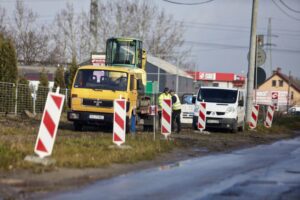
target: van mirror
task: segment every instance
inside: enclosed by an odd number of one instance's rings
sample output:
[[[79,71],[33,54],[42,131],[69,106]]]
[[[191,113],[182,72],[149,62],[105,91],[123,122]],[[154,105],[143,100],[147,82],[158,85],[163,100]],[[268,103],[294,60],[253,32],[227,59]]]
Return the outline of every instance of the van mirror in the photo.
[[[244,101],[243,100],[239,100],[238,102],[238,106],[243,107],[244,105]]]
[[[192,98],[192,103],[195,104],[196,102],[196,97],[194,95]]]

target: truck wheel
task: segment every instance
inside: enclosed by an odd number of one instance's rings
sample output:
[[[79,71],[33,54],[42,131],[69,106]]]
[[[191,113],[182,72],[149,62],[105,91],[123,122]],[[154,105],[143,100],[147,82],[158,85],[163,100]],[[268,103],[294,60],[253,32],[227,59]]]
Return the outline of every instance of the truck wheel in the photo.
[[[75,131],[82,131],[83,129],[83,125],[79,122],[73,122],[73,126]]]

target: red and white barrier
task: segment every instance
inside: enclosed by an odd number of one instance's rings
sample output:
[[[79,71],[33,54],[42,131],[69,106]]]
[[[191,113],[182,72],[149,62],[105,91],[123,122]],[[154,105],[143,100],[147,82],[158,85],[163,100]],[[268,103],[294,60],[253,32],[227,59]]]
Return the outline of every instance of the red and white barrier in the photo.
[[[204,102],[200,102],[199,108],[198,119],[198,129],[202,132],[206,127],[206,103]]]
[[[114,112],[113,131],[113,143],[117,144],[119,146],[124,143],[125,143],[126,124],[126,100],[124,99],[116,99],[114,102]]]
[[[162,105],[162,109],[161,126],[161,133],[167,138],[171,133],[171,127],[172,109],[172,104],[171,99],[163,99]]]
[[[266,119],[265,119],[264,123],[265,127],[270,128],[271,128],[274,114],[275,108],[275,106],[269,105],[267,111]]]
[[[259,105],[254,105],[252,108],[251,116],[249,124],[249,126],[251,129],[255,129],[257,125],[259,110]]]
[[[47,98],[46,103],[43,114],[38,135],[35,146],[34,152],[41,158],[43,158],[52,154],[52,152],[55,140],[61,114],[65,97],[66,96],[56,93],[49,92]]]

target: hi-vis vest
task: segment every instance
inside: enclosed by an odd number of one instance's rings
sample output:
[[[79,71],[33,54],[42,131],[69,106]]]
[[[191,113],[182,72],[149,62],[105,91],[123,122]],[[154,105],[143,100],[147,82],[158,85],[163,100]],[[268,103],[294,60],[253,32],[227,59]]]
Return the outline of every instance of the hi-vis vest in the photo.
[[[171,95],[169,94],[162,93],[159,97],[158,101],[159,99],[159,106],[162,107],[163,98],[164,99],[171,99]]]
[[[174,110],[178,110],[181,109],[181,105],[180,100],[177,94],[174,94],[174,95],[176,98],[176,102],[172,105],[172,109]]]

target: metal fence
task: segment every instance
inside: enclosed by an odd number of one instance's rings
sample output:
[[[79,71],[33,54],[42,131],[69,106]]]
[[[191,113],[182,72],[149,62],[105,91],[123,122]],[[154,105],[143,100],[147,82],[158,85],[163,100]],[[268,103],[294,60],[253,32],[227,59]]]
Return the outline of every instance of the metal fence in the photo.
[[[15,115],[24,113],[26,110],[34,114],[43,112],[46,101],[47,96],[50,91],[55,91],[55,88],[43,87],[39,86],[39,87],[30,86],[30,85],[19,84],[0,82],[0,113],[9,114],[15,114]],[[70,90],[66,89],[60,89],[60,93],[66,95],[65,102],[65,111],[67,109],[68,101],[70,93]]]

